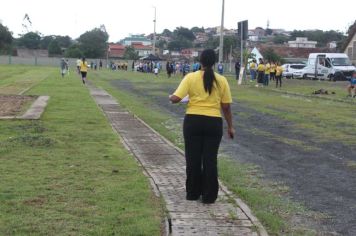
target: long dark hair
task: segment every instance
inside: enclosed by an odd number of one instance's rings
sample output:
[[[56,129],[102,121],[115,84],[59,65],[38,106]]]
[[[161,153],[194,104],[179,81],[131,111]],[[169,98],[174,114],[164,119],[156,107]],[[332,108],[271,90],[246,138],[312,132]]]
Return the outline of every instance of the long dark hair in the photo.
[[[204,87],[205,91],[209,93],[209,96],[211,93],[213,88],[214,82],[217,83],[217,82],[213,69],[216,59],[216,55],[213,49],[205,49],[201,54],[200,58],[200,62],[202,65],[204,69],[204,73],[203,77]]]

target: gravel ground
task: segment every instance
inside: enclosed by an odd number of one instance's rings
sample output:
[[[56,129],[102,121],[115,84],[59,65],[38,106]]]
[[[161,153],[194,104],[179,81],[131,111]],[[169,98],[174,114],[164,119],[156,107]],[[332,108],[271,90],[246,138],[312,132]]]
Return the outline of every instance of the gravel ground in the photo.
[[[262,113],[237,101],[233,104],[232,109],[234,113],[234,122],[237,133],[234,142],[223,140],[221,147],[222,152],[241,162],[259,165],[267,179],[285,184],[290,190],[290,197],[296,201],[304,204],[307,208],[328,215],[319,222],[322,231],[333,232],[342,235],[356,236],[356,170],[347,166],[347,161],[356,161],[356,148],[333,142],[327,143],[318,142],[308,130],[295,129],[292,123],[271,115]],[[153,100],[162,111],[170,113],[180,121],[184,115],[184,106],[175,106],[168,103],[168,92],[173,92],[175,88],[169,87],[163,87],[153,90],[146,90],[136,89],[130,81],[124,80],[117,80],[112,82],[112,86]],[[290,145],[290,140],[300,140],[302,145]],[[166,92],[167,96],[157,96],[158,92]]]

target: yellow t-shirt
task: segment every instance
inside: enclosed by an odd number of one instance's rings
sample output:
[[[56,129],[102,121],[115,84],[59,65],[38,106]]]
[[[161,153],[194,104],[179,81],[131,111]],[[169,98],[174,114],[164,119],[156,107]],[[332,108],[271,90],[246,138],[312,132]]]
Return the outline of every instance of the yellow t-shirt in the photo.
[[[81,61],[80,66],[80,71],[83,72],[87,72],[88,70],[88,65],[86,61],[83,63],[83,61]]]
[[[265,74],[270,74],[270,69],[271,67],[269,63],[267,63],[265,67]]]
[[[210,95],[205,91],[203,81],[203,71],[199,71],[192,73],[188,74],[181,82],[174,95],[180,98],[184,98],[185,96],[189,95],[189,101],[187,107],[186,114],[202,115],[214,117],[221,117],[221,103],[232,103],[232,99],[229,85],[225,77],[215,73],[215,77],[218,84],[214,83],[214,86]]]
[[[257,68],[257,71],[262,72],[266,71],[265,70],[265,65],[263,64],[259,64]]]
[[[251,70],[255,70],[256,69],[256,65],[253,61],[251,64],[250,62],[250,68]]]
[[[270,71],[271,73],[275,73],[276,71],[276,65],[275,64],[271,64]]]
[[[280,76],[281,75],[283,71],[283,67],[281,66],[277,66],[276,71],[276,76]]]

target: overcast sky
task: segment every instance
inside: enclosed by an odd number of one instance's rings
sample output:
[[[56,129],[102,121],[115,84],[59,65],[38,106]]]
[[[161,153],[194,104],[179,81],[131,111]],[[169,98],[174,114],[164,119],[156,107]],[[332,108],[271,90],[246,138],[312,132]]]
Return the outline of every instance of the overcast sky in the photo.
[[[22,31],[23,16],[27,13],[32,21],[32,31],[38,31],[45,35],[55,34],[62,35],[68,35],[75,38],[86,31],[104,24],[110,36],[109,40],[115,42],[130,34],[143,33],[148,34],[153,32],[154,5],[157,10],[157,32],[161,32],[166,28],[172,30],[178,26],[190,27],[199,26],[209,27],[221,25],[221,6],[222,0],[117,0],[55,0],[1,0],[0,7],[0,21],[13,32],[16,38]],[[283,28],[289,30],[297,29],[301,30],[310,29],[337,30],[345,32],[348,27],[356,18],[356,1],[352,0],[326,1],[300,0],[254,0],[250,1],[234,0],[225,0],[225,28],[236,28],[236,21],[249,19],[249,28],[260,26],[265,28],[269,19],[271,28]]]

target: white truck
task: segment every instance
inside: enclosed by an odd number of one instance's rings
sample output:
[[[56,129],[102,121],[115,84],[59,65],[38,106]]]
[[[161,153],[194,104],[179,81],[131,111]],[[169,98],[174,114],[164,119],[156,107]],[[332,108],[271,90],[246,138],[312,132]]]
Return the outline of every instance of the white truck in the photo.
[[[328,80],[332,81],[343,80],[347,80],[351,78],[353,72],[356,68],[351,63],[347,55],[343,53],[311,53],[309,56],[307,66],[303,69],[302,76],[305,79],[309,78],[313,79]]]

